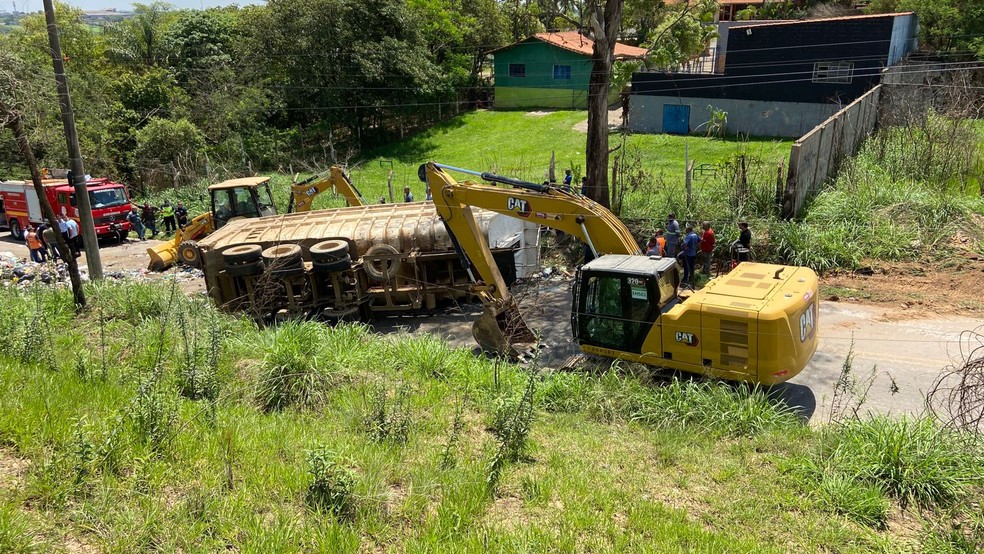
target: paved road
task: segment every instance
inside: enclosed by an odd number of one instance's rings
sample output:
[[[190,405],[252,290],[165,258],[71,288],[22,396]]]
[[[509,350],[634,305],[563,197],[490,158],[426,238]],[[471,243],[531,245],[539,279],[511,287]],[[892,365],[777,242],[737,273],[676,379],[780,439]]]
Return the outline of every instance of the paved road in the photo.
[[[982,322],[968,318],[953,316],[897,320],[886,309],[850,303],[822,302],[820,312],[820,346],[811,363],[796,378],[774,388],[774,394],[796,407],[804,417],[814,423],[824,423],[828,420],[834,401],[834,389],[853,341],[853,375],[862,384],[873,374],[868,392],[861,410],[882,413],[918,413],[924,409],[924,396],[942,369],[956,359],[961,332],[979,327]],[[521,300],[530,325],[539,329],[548,345],[540,359],[544,366],[559,366],[579,350],[570,341],[570,299],[567,282],[551,279]],[[460,346],[474,346],[470,331],[470,324],[481,311],[479,305],[464,305],[461,312],[453,310],[439,317],[399,318],[380,321],[374,326],[382,333],[400,328],[437,334]]]

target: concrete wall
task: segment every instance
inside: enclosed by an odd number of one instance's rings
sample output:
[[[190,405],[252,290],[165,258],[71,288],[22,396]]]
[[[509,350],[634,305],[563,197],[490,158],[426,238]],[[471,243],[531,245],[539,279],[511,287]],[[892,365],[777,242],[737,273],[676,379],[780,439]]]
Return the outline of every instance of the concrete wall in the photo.
[[[836,173],[844,159],[854,154],[863,141],[874,129],[877,119],[881,86],[879,85],[841,110],[796,141],[791,149],[786,185],[783,197],[782,214],[785,218],[794,218],[808,196],[817,192],[825,181]]]
[[[836,112],[841,106],[834,104],[804,103],[746,100],[719,98],[702,98],[632,95],[630,99],[629,129],[636,132],[663,133],[663,105],[690,105],[690,131],[702,132],[706,129],[706,123],[711,120],[712,107],[727,112],[727,134],[733,135],[739,133],[753,136],[776,137],[800,137]]]

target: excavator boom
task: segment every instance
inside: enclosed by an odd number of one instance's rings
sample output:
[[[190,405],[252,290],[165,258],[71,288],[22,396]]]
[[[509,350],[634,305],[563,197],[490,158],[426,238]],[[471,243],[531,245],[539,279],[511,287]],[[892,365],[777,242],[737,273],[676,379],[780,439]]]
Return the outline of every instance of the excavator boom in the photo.
[[[363,206],[368,204],[359,191],[346,175],[340,166],[332,166],[326,171],[322,172],[300,182],[291,185],[291,193],[287,213],[310,211],[315,197],[319,194],[333,187],[337,193],[344,197],[349,206]]]
[[[430,188],[436,209],[446,226],[472,279],[476,282],[475,290],[485,306],[485,311],[473,326],[473,335],[483,349],[514,357],[536,341],[535,333],[528,327],[500,273],[487,243],[483,240],[471,209],[473,206],[515,217],[523,218],[570,234],[588,244],[595,254],[641,254],[640,248],[625,225],[610,211],[589,199],[557,188],[429,162],[421,167],[420,175]],[[479,176],[486,180],[511,186],[505,188],[466,181],[459,183],[448,174],[449,169]]]

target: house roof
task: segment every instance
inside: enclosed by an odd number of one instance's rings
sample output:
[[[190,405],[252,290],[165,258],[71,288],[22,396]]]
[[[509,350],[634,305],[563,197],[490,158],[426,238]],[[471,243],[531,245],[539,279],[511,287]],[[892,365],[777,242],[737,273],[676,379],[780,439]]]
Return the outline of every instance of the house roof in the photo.
[[[896,13],[888,13],[837,17],[799,20],[777,20],[776,22],[757,25],[753,27],[759,28],[767,26],[789,25],[815,23],[822,22],[849,21],[865,19],[869,19],[893,17],[914,15],[914,12],[898,12]],[[742,29],[752,27],[747,25],[731,26],[732,30]]]
[[[576,31],[563,31],[561,32],[551,32],[539,33],[520,42],[521,43],[536,39],[578,54],[589,56],[593,54],[594,41]],[[635,47],[620,43],[616,43],[614,53],[615,59],[635,59],[644,58],[648,52],[646,48]],[[520,43],[516,43],[496,50],[503,50]]]

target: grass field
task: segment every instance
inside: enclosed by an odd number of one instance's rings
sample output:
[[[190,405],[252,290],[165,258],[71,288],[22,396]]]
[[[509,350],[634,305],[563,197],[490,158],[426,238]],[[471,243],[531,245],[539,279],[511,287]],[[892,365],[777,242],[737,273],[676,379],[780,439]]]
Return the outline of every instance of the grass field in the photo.
[[[312,321],[261,329],[164,286],[108,284],[88,291],[91,309],[76,315],[68,291],[0,289],[0,552],[242,551],[247,552],[762,552],[971,551],[984,545],[984,522],[978,509],[984,480],[980,447],[925,420],[851,420],[818,431],[804,425],[791,410],[748,388],[682,380],[652,382],[648,373],[627,367],[596,375],[573,373],[541,375],[521,367],[484,360],[425,335],[381,337],[356,324],[331,328]]]

